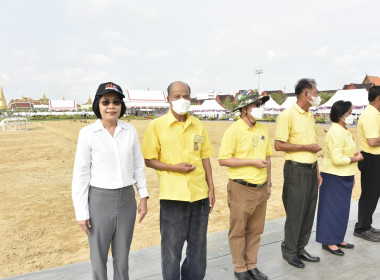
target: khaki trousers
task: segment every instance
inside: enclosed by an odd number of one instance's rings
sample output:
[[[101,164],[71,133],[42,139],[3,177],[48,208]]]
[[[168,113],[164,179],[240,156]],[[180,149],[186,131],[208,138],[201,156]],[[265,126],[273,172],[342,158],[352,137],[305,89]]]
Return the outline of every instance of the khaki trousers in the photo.
[[[260,237],[264,230],[267,201],[267,186],[260,188],[248,187],[237,183],[230,179],[227,186],[228,196],[228,204],[230,211],[230,219],[229,242],[232,259],[235,270],[238,273],[246,271],[255,268],[257,263],[257,258],[260,242]]]

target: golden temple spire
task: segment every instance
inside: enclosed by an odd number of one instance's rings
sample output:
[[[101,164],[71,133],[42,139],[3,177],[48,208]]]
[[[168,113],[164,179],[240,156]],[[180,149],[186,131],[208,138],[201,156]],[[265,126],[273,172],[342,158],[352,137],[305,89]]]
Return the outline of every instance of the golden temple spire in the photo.
[[[7,108],[7,104],[5,99],[1,83],[0,85],[0,109],[5,109]]]

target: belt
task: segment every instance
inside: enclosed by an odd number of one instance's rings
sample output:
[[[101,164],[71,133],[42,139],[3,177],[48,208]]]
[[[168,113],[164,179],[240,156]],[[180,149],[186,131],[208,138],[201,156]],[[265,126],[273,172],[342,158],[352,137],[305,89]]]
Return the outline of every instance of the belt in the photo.
[[[315,167],[316,169],[317,164],[317,160],[316,162],[310,164],[306,163],[302,163],[294,161],[288,160],[286,160],[286,162],[292,165],[308,168],[314,169]]]
[[[264,187],[262,186],[266,185],[266,182],[262,184],[253,184],[240,179],[233,179],[233,181],[239,184],[250,187],[259,188]]]

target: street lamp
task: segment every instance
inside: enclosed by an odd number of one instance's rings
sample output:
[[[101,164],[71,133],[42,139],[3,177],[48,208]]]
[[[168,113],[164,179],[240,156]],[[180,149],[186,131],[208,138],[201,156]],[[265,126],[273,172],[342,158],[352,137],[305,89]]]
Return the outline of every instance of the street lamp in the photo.
[[[255,70],[255,72],[258,76],[258,92],[260,95],[260,76],[263,72],[263,70],[261,69],[257,69],[259,70]]]

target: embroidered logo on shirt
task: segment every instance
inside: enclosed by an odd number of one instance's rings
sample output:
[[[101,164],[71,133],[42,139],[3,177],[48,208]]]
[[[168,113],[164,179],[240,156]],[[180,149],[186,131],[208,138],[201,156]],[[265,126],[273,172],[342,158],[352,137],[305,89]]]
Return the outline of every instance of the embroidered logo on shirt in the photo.
[[[263,134],[261,138],[263,140],[265,140],[265,136]]]

